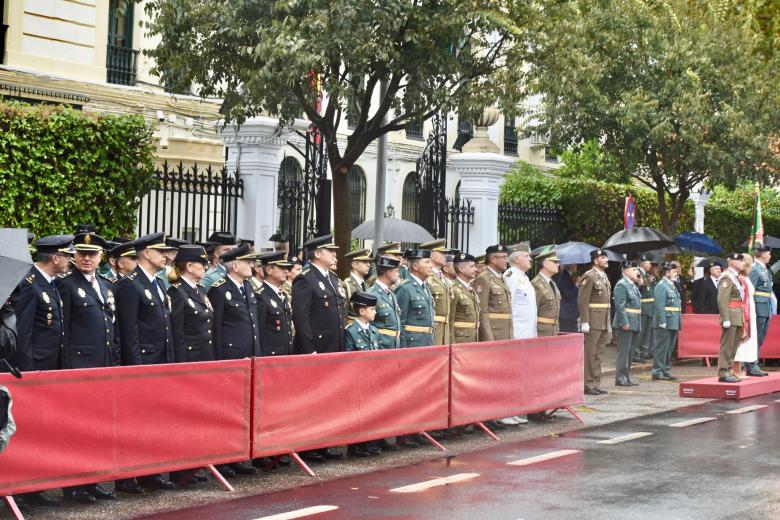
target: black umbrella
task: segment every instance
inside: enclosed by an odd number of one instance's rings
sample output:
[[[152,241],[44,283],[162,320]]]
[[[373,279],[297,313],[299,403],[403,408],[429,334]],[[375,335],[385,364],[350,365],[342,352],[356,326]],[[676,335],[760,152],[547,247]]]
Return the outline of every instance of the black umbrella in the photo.
[[[413,222],[389,217],[384,217],[384,239],[388,241],[393,241],[409,243],[421,243],[435,239],[425,228]],[[364,222],[352,230],[351,237],[357,239],[373,239],[374,235],[374,220],[369,220]]]
[[[780,239],[769,235],[764,235],[763,246],[773,249],[780,249]],[[749,240],[742,243],[743,248],[749,246]]]
[[[669,247],[675,245],[674,240],[656,229],[647,227],[640,227],[638,228],[623,230],[616,233],[605,242],[602,249],[609,249],[618,253],[632,254],[633,253],[641,253]]]
[[[6,301],[12,292],[30,268],[32,263],[27,238],[27,230],[15,228],[0,228],[0,304]]]
[[[711,263],[724,267],[727,263],[725,259],[720,257],[713,256],[703,259],[695,266],[704,268],[709,267]]]

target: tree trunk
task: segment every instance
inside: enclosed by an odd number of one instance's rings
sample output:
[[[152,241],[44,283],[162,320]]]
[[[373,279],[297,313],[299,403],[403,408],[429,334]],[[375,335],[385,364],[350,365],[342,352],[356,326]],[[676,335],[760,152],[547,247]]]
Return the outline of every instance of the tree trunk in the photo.
[[[349,275],[349,266],[344,257],[351,249],[350,205],[349,196],[348,178],[349,166],[342,163],[337,165],[331,165],[331,169],[333,173],[333,216],[335,243],[339,246],[338,257],[338,268],[337,270],[339,278],[344,279]]]

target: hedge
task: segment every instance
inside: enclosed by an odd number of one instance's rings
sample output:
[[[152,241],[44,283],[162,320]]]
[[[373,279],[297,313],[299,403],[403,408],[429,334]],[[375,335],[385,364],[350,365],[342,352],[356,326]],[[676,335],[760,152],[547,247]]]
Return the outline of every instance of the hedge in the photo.
[[[39,236],[72,232],[78,223],[93,223],[104,237],[134,233],[136,214],[140,198],[153,187],[153,148],[151,144],[151,130],[140,115],[102,115],[85,113],[62,106],[11,104],[1,103],[0,108],[0,225],[7,227],[23,227]]]
[[[603,244],[610,236],[624,227],[623,214],[626,195],[630,193],[635,199],[637,206],[637,225],[660,228],[657,196],[652,190],[634,185],[610,183],[587,178],[561,178],[552,173],[545,173],[528,163],[520,163],[506,177],[501,187],[500,201],[552,207],[561,211],[564,236],[569,240],[580,241],[597,245]],[[705,231],[727,250],[741,250],[741,245],[747,238],[751,229],[753,198],[752,188],[747,187],[731,190],[717,186],[705,210]],[[780,236],[780,196],[773,190],[763,190],[762,195],[765,233]],[[676,232],[692,230],[694,223],[694,206],[692,201],[687,201]]]

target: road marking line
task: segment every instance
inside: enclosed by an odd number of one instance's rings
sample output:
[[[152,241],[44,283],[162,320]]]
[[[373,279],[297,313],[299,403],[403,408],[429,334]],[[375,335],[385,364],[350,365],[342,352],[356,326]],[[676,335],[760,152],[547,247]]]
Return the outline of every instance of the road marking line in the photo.
[[[654,434],[651,432],[636,432],[634,433],[625,435],[617,437],[610,439],[603,440],[596,442],[599,444],[603,444],[612,445],[636,439],[652,435]]]
[[[269,516],[260,517],[254,520],[291,520],[330,511],[338,510],[339,506],[327,505],[321,505],[301,509]]]
[[[507,465],[520,466],[524,466],[537,463],[562,457],[578,453],[581,453],[581,450],[560,450],[531,457],[508,462]]]
[[[686,427],[699,424],[716,420],[716,417],[702,417],[700,418],[692,419],[672,424],[668,426],[678,428]]]
[[[729,411],[725,412],[728,414],[739,414],[753,411],[765,408],[769,405],[751,405],[753,406],[749,406]]]
[[[391,489],[390,492],[403,493],[409,493],[421,491],[431,488],[459,482],[472,479],[481,475],[478,473],[462,473],[422,482],[397,488]]]
[[[775,400],[775,402],[780,403],[780,399],[776,399],[778,400]]]

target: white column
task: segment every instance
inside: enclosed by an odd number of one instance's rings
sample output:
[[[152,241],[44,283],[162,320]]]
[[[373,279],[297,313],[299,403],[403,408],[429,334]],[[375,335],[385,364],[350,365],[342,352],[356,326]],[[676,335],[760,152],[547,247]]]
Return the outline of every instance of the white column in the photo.
[[[254,239],[257,248],[274,246],[268,239],[277,229],[278,222],[277,194],[279,169],[283,156],[283,149],[288,139],[297,140],[296,136],[290,134],[296,129],[303,130],[307,128],[309,122],[302,120],[296,120],[292,128],[284,127],[280,129],[277,118],[258,116],[250,119],[240,126],[232,124],[226,126],[221,132],[228,150],[227,167],[229,171],[238,170],[244,183],[243,197],[239,200],[236,233],[239,238]]]
[[[694,202],[695,210],[695,214],[694,231],[700,233],[704,233],[704,229],[705,207],[712,194],[705,191],[691,192],[690,199]],[[697,279],[703,277],[703,268],[699,267],[694,267],[694,278]],[[694,265],[698,264],[702,259],[702,257],[693,257]]]
[[[499,243],[498,230],[498,210],[500,186],[506,173],[514,163],[516,159],[495,153],[465,152],[458,154],[452,154],[449,158],[449,162],[461,180],[460,192],[461,198],[471,200],[474,208],[474,223],[469,226],[469,253],[477,256],[484,253],[486,247]]]

